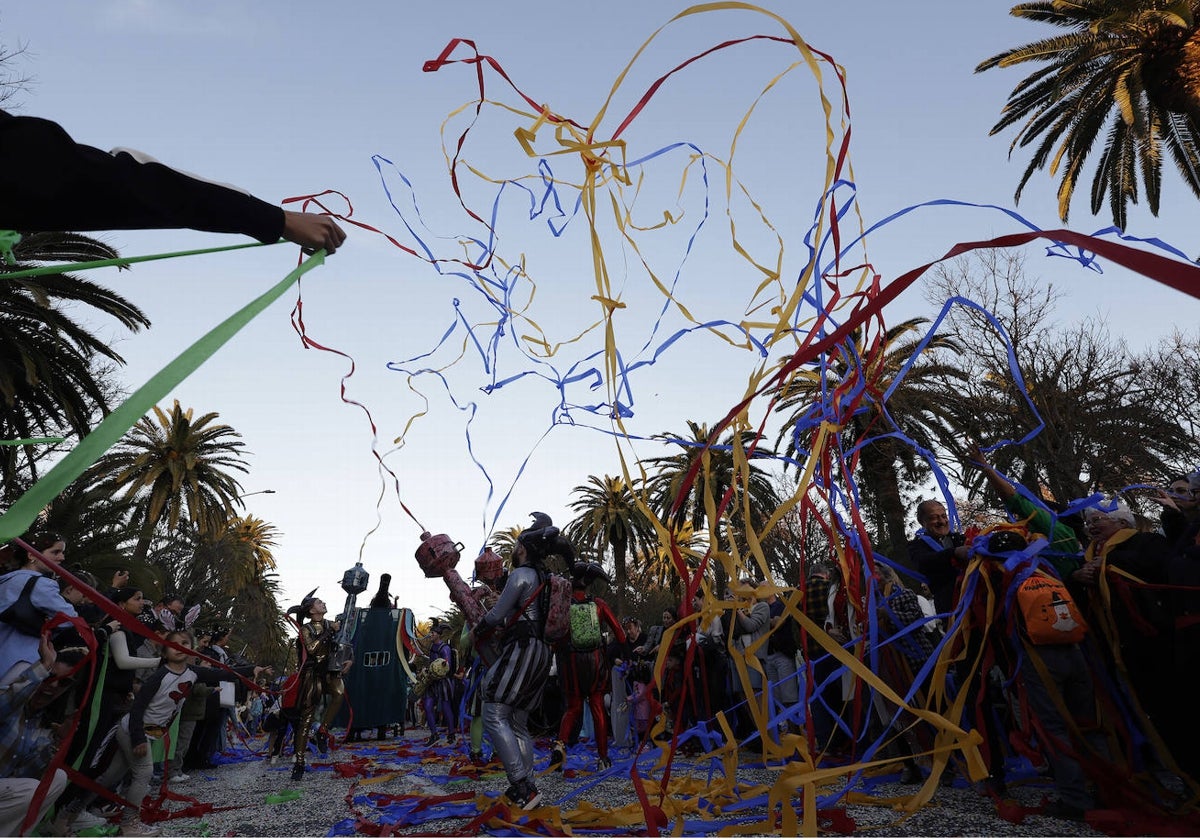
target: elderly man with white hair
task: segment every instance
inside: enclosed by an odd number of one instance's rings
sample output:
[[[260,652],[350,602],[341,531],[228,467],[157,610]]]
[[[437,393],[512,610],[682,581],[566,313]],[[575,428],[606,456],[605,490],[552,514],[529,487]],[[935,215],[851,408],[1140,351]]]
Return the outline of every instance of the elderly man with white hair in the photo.
[[[1137,530],[1134,515],[1120,498],[1100,502],[1082,511],[1089,540],[1083,566],[1071,575],[1071,582],[1084,586],[1093,616],[1108,612],[1113,622],[1091,620],[1092,627],[1105,633],[1120,673],[1124,672],[1141,706],[1169,742],[1171,695],[1173,681],[1173,623],[1164,590],[1152,588],[1166,583],[1170,547],[1165,537],[1156,532]]]

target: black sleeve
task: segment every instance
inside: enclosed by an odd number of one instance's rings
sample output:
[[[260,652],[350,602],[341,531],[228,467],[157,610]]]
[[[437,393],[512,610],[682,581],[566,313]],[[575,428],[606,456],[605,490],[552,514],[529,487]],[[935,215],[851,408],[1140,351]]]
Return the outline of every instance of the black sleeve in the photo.
[[[0,110],[0,177],[0,227],[22,231],[84,231],[126,229],[185,228],[222,233],[243,233],[267,244],[280,239],[285,218],[282,209],[236,190],[191,177],[158,163],[140,163],[127,153],[114,155],[75,142],[56,122],[30,117],[16,117]]]
[[[953,607],[954,592],[959,572],[954,556],[954,548],[935,549],[921,537],[908,542],[909,566],[924,576],[935,599],[935,605],[940,613]]]

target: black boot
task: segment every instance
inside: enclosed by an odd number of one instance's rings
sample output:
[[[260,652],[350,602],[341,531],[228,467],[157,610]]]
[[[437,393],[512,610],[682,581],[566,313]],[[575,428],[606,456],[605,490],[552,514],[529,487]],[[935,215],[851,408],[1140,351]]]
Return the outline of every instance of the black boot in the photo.
[[[299,782],[302,780],[305,770],[305,765],[301,760],[294,763],[291,775],[291,780],[294,782]]]

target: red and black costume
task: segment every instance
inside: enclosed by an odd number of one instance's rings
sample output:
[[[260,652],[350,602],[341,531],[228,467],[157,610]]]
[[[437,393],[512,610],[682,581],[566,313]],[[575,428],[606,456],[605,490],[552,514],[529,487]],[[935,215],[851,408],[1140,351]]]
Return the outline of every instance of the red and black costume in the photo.
[[[559,748],[566,743],[580,722],[585,698],[591,711],[598,758],[603,766],[609,765],[607,726],[603,695],[610,689],[610,665],[605,645],[601,642],[591,649],[577,649],[568,638],[557,653],[559,678],[564,695],[566,708],[559,730]],[[598,577],[607,577],[595,563],[577,564],[572,576],[573,589],[572,598],[573,604],[594,603],[601,626],[606,625],[611,629],[617,642],[622,645],[626,643],[626,634],[609,606],[602,599],[588,595],[585,587]]]

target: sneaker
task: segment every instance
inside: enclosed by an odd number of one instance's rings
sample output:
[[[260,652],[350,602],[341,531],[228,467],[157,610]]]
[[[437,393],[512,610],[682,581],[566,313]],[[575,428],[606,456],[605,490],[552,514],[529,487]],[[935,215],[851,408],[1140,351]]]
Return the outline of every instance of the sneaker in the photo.
[[[278,765],[281,759],[281,755],[277,754],[271,754],[267,760],[268,766],[273,766]]]
[[[606,757],[600,757],[597,762],[599,771],[603,771],[611,768],[612,764],[611,760]]]
[[[437,744],[439,740],[439,736],[436,732],[432,732],[428,738],[425,743],[425,747],[431,747]]]
[[[540,802],[541,794],[533,784],[527,779],[509,789],[510,793],[505,794],[515,806],[523,810],[529,810],[533,808]]]
[[[181,783],[189,780],[191,777],[187,774],[180,772],[175,772],[169,779],[169,783]]]
[[[88,810],[84,810],[77,814],[70,826],[71,832],[77,832],[88,829],[100,827],[108,825],[108,820]]]
[[[555,741],[550,754],[550,759],[548,769],[554,769],[563,770],[565,766],[565,745],[560,741]]]
[[[484,757],[482,752],[470,751],[469,754],[469,759],[474,766],[481,767],[485,765]]]
[[[144,837],[157,836],[161,833],[157,827],[146,825],[138,818],[128,822],[122,822],[118,832],[118,836],[127,836]]]
[[[447,737],[447,744],[452,747],[456,746],[456,736],[454,733],[450,733]]]

